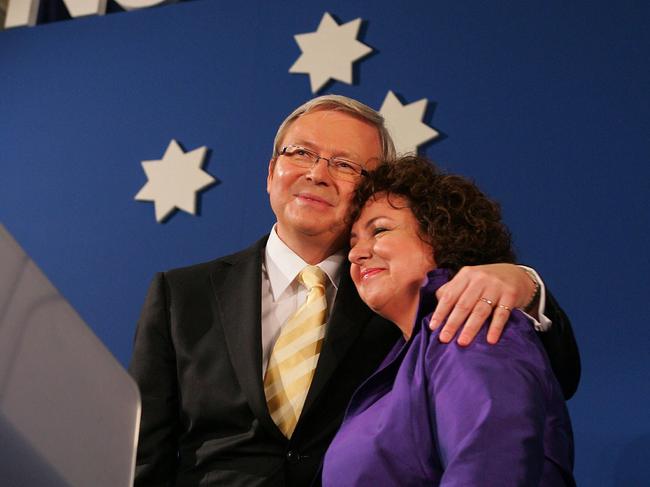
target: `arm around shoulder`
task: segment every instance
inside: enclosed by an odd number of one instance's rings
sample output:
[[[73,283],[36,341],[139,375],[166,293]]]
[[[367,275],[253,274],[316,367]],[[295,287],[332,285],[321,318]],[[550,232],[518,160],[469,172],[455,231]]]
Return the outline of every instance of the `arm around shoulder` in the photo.
[[[547,331],[537,333],[548,355],[553,371],[561,386],[565,399],[571,398],[577,390],[581,372],[581,366],[579,352],[570,321],[553,296],[546,290],[545,314],[553,323]]]

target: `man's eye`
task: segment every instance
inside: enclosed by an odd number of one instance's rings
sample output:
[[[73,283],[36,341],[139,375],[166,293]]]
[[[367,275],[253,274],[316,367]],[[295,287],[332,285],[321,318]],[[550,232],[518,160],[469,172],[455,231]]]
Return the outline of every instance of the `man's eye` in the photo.
[[[334,161],[333,161],[337,168],[342,169],[351,169],[353,168],[352,164],[346,161],[342,160],[336,160]]]
[[[337,170],[350,173],[352,172],[356,172],[356,169],[353,163],[343,160],[334,160],[332,162]]]

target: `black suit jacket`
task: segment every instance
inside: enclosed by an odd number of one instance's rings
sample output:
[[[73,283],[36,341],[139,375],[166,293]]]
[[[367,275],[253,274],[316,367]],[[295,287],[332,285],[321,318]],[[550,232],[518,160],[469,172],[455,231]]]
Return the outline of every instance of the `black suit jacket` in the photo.
[[[301,417],[290,441],[282,435],[268,413],[263,390],[261,331],[261,269],[266,239],[262,239],[249,249],[217,260],[156,275],[149,290],[138,325],[130,371],[140,387],[143,409],[136,470],[136,485],[155,485],[296,486],[309,485],[317,471],[325,451],[338,427],[353,391],[377,366],[398,337],[398,328],[371,312],[359,298],[346,270],[343,274],[314,377]],[[568,320],[551,298],[548,312],[555,325],[544,341],[566,393],[573,394],[579,377],[579,358]]]

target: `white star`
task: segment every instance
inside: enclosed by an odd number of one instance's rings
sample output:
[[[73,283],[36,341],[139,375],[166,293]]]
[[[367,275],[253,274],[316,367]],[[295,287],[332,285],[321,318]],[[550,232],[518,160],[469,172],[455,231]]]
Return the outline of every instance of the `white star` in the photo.
[[[157,222],[161,222],[175,209],[181,209],[193,215],[196,215],[196,193],[215,182],[215,178],[201,169],[208,148],[204,146],[185,153],[176,141],[172,139],[161,160],[141,161],[148,180],[136,195],[134,199],[142,201],[153,201],[155,205],[155,214]]]
[[[301,55],[288,71],[291,73],[309,73],[312,93],[316,93],[332,78],[352,85],[352,63],[371,52],[371,48],[356,40],[362,20],[359,18],[339,26],[327,11],[323,16],[316,32],[295,35],[294,37],[302,52]]]
[[[389,90],[380,110],[380,114],[384,117],[386,125],[392,137],[398,154],[416,153],[419,146],[437,137],[439,133],[421,121],[424,115],[428,102],[426,98],[406,105],[403,105],[392,91]]]

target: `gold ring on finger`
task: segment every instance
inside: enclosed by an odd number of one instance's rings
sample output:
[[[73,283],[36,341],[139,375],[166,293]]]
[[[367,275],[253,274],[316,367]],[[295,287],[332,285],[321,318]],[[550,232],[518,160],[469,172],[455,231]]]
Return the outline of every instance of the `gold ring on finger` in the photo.
[[[491,300],[487,298],[483,297],[481,297],[480,300],[481,301],[485,302],[487,304],[491,307],[495,306],[494,305],[494,302]]]

